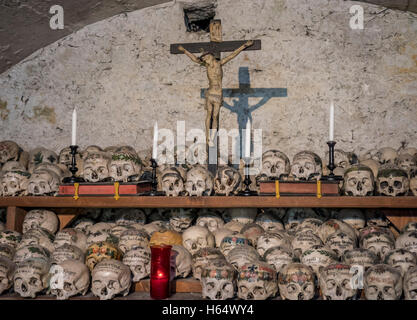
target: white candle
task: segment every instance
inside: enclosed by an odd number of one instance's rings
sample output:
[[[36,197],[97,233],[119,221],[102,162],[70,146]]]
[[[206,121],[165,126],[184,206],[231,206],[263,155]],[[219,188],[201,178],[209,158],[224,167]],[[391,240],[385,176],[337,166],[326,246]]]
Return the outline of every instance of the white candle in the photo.
[[[77,113],[75,108],[74,108],[72,116],[72,141],[71,145],[75,146],[76,144],[76,136],[77,118]]]
[[[330,108],[329,126],[329,141],[333,141],[334,137],[334,105],[332,100]]]
[[[251,127],[249,118],[246,125],[245,148],[245,157],[248,158],[250,157],[250,152],[251,146],[250,142],[251,132]]]
[[[157,149],[158,133],[158,127],[157,122],[155,122],[154,127],[153,145],[153,147],[152,157],[155,161],[157,158]]]

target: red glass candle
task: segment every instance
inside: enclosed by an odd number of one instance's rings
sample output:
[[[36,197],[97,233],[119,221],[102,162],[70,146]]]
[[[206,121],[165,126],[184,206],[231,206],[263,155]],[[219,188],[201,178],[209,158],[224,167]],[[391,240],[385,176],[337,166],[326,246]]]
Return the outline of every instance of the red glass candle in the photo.
[[[168,245],[158,245],[154,246],[151,246],[151,263],[150,286],[150,294],[151,298],[156,299],[167,299],[170,295],[170,285],[171,281],[170,277],[171,265],[171,250],[172,246]]]

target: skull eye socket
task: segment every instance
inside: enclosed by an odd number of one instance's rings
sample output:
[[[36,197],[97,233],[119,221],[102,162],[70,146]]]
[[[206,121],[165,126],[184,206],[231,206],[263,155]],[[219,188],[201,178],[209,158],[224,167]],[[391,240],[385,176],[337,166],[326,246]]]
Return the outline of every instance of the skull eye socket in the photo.
[[[308,283],[304,285],[303,290],[307,293],[312,293],[314,290],[314,285],[312,283]]]
[[[291,284],[287,286],[287,290],[289,294],[296,292],[297,288],[295,284]]]
[[[253,291],[254,294],[257,295],[265,295],[266,291],[265,292],[265,288],[257,286]]]
[[[71,291],[73,290],[72,285],[71,283],[67,282],[65,282],[64,285],[64,290],[67,291]]]
[[[29,283],[30,285],[35,286],[39,283],[39,280],[37,278],[33,277],[31,277]]]
[[[123,167],[123,169],[127,172],[128,172],[132,170],[132,166],[129,164],[125,164]]]
[[[214,289],[215,288],[215,284],[212,282],[207,282],[206,285],[207,290],[210,291]]]
[[[336,286],[336,282],[333,280],[329,280],[326,282],[327,288],[328,290],[329,288],[329,290],[334,288]]]
[[[388,182],[384,181],[380,183],[380,187],[383,189],[387,188],[389,186]]]
[[[397,189],[402,188],[402,182],[400,181],[395,181],[394,183],[394,187],[399,188]]]
[[[230,283],[225,283],[227,284],[224,284],[222,289],[224,290],[222,291],[229,291],[227,292],[233,291],[233,285]]]
[[[245,286],[240,286],[239,289],[242,294],[246,294],[248,292],[248,288]]]
[[[348,180],[349,185],[351,186],[355,186],[358,182],[356,178],[352,178]]]
[[[395,294],[394,289],[395,288],[391,287],[385,286],[383,289],[384,294],[390,295],[394,295]]]
[[[345,279],[344,281],[343,279],[342,286],[342,287],[349,290],[351,289],[350,286],[350,281],[349,279]]]

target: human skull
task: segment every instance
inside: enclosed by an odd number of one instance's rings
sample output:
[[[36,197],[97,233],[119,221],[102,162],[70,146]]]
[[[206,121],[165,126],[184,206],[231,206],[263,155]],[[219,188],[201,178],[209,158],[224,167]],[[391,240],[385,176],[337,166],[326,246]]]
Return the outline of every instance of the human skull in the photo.
[[[254,263],[258,261],[261,261],[262,259],[254,247],[247,245],[240,245],[242,246],[237,246],[232,249],[228,252],[226,256],[226,260],[237,270],[239,271],[242,266],[248,263]]]
[[[382,148],[377,151],[373,159],[379,161],[380,164],[395,164],[398,154],[396,150],[392,148],[388,147],[384,147],[386,148]]]
[[[291,174],[296,181],[303,180],[320,180],[322,173],[322,162],[319,156],[313,152],[307,151],[301,151],[294,156],[293,161],[291,167]]]
[[[54,264],[58,264],[66,260],[74,260],[81,261],[83,264],[85,261],[85,256],[84,251],[77,247],[73,245],[69,244],[63,244],[62,246],[58,247],[52,252],[51,257],[51,263]]]
[[[108,242],[102,241],[104,242],[98,242],[91,245],[87,248],[86,255],[86,264],[91,272],[100,261],[112,259],[119,260],[121,259],[121,253],[117,247],[113,244]]]
[[[217,248],[220,248],[221,242],[226,236],[232,236],[238,233],[237,231],[233,231],[229,229],[224,228],[220,228],[212,232],[215,238],[215,243]]]
[[[215,240],[213,234],[206,228],[198,226],[193,226],[184,231],[182,238],[183,238],[183,245],[191,254],[195,254],[199,249],[206,247],[215,247]]]
[[[398,249],[406,249],[413,253],[417,256],[417,231],[413,230],[415,231],[408,231],[403,233],[396,239],[395,246]]]
[[[77,219],[73,224],[73,227],[74,229],[82,232],[87,235],[88,235],[88,229],[94,225],[94,221],[92,219],[86,218],[79,218],[81,219]]]
[[[5,244],[0,244],[0,257],[4,257],[9,259],[12,260],[14,256],[15,252],[15,250],[12,246]]]
[[[42,163],[46,163],[57,164],[58,162],[58,155],[53,151],[45,148],[39,147],[41,148],[36,148],[32,150],[29,153],[29,157],[28,170],[31,174],[33,172],[34,168],[38,165]]]
[[[87,238],[87,243],[86,241],[87,246],[89,246],[95,243],[104,241],[111,240],[110,235],[108,231],[103,231],[99,230],[95,232],[89,232],[89,234]]]
[[[220,246],[220,250],[224,256],[228,256],[226,255],[234,248],[238,246],[249,245],[251,245],[251,242],[242,234],[235,234],[231,236],[227,236],[222,239]]]
[[[377,231],[375,231],[361,237],[361,242],[360,247],[365,248],[363,249],[368,249],[376,254],[382,262],[386,254],[391,250],[395,248],[395,242],[393,238],[385,233]]]
[[[38,170],[32,173],[31,177],[29,179],[27,190],[27,194],[35,196],[44,195],[54,195],[58,192],[59,188],[60,181],[60,177],[53,171],[45,169],[46,170]]]
[[[307,229],[307,231],[300,232],[295,235],[291,242],[291,246],[295,257],[299,258],[305,251],[317,246],[321,246],[323,244],[320,238],[311,231]]]
[[[151,252],[148,246],[140,247],[139,246],[131,249],[126,252],[123,257],[123,263],[129,267],[133,275],[133,282],[137,282],[146,277],[150,275],[151,264]]]
[[[144,224],[146,221],[146,215],[144,210],[139,208],[125,208],[117,210],[116,211],[116,215],[115,219],[116,225],[125,226],[133,225],[133,224],[137,223]]]
[[[27,298],[25,297],[35,298],[37,293],[44,291],[48,287],[49,281],[48,273],[50,266],[49,262],[43,259],[31,258],[33,259],[28,259],[17,264],[17,267],[14,276],[14,291],[18,293],[22,297]]]
[[[404,296],[405,300],[417,300],[417,266],[410,268],[405,275],[403,280],[403,284]]]
[[[354,228],[350,225],[349,224],[339,220],[334,219],[330,219],[322,224],[318,230],[318,234],[322,241],[325,243],[330,235],[338,231],[343,231],[350,235],[351,237],[356,238],[356,232]]]
[[[320,287],[322,294],[324,300],[349,300],[356,299],[358,292],[357,288],[352,288],[353,279],[353,275],[351,272],[351,266],[344,264],[333,264],[326,267],[320,269],[319,276],[318,275]]]
[[[102,300],[108,300],[113,298],[118,294],[123,294],[125,297],[129,292],[131,284],[131,275],[129,267],[124,264],[120,261],[116,260],[103,260],[96,265],[92,272],[92,285],[91,290],[94,295],[99,297],[101,301]]]
[[[184,183],[184,178],[180,171],[177,167],[167,167],[161,172],[160,176],[160,180],[161,190],[165,192],[166,196],[179,196],[183,195],[185,190]]]
[[[379,194],[387,196],[402,196],[407,194],[409,189],[409,181],[407,173],[403,170],[398,168],[392,167],[381,167],[378,172],[377,181],[377,189]]]
[[[413,221],[408,223],[402,228],[401,233],[404,233],[408,231],[417,231],[417,221]]]
[[[377,177],[378,172],[381,165],[380,164],[378,161],[372,159],[368,159],[366,160],[360,161],[360,165],[366,166],[367,167],[371,169],[373,174],[374,178]]]
[[[345,251],[344,255],[342,257],[342,262],[351,265],[357,265],[362,266],[366,269],[372,266],[378,264],[379,260],[378,256],[372,251],[368,249],[360,248],[356,248],[349,250]]]
[[[54,234],[57,232],[59,224],[59,220],[57,216],[54,212],[48,210],[40,209],[36,209],[27,212],[24,219],[23,224],[23,233],[27,232],[28,230],[40,227],[45,229],[49,231],[50,233]]]
[[[103,150],[102,148],[96,145],[92,145],[88,146],[83,150],[81,154],[84,159],[88,157],[89,154],[97,152],[102,152]],[[106,152],[110,152],[111,153],[110,151],[106,150]]]
[[[17,161],[7,161],[1,168],[0,173],[3,173],[9,171],[26,171],[26,167]]]
[[[383,212],[382,212],[377,209],[368,209],[365,214],[366,216],[366,225],[368,226],[379,227],[383,227],[385,228],[389,226],[389,223],[386,217]]]
[[[277,246],[280,246],[285,247],[291,249],[291,240],[288,236],[284,231],[278,231],[273,233],[268,233],[266,232],[259,237],[257,241],[257,245],[256,248],[261,257],[262,256],[263,256],[266,251],[270,248]]]
[[[142,168],[142,164],[140,159],[136,152],[133,148],[119,147],[121,148],[117,149],[113,155],[109,166],[110,170],[110,177],[115,181],[120,181],[127,182],[134,177],[136,181],[139,179]]]
[[[410,174],[409,186],[410,190],[414,196],[417,196],[417,169],[415,169],[411,171]]]
[[[343,209],[337,212],[334,217],[335,219],[340,220],[348,224],[357,230],[364,228],[366,224],[366,220],[365,215],[362,211],[363,210],[352,208],[348,208],[350,209]]]
[[[79,294],[84,295],[86,294],[89,288],[90,282],[90,275],[89,271],[87,267],[84,263],[77,260],[67,260],[52,266],[49,271],[50,275],[49,285],[52,293],[59,300],[66,300],[71,297]]]
[[[259,225],[255,223],[251,223],[247,224],[242,228],[240,233],[244,235],[252,244],[254,246],[256,246],[258,237],[266,232],[265,231],[260,225]]]
[[[228,208],[223,215],[223,219],[228,222],[231,221],[236,221],[241,223],[244,224],[254,223],[257,215],[257,209],[255,208]]]
[[[264,262],[258,261],[259,262],[250,263],[243,265],[238,273],[237,283],[238,287],[238,297],[245,300],[264,300],[270,297],[275,296],[278,290],[277,284],[276,273],[272,266]]]
[[[104,181],[110,177],[110,172],[109,168],[111,159],[109,155],[104,152],[99,151],[97,152],[89,153],[87,157],[84,159],[83,176],[84,179],[89,182],[97,182]]]
[[[233,220],[231,221],[230,221],[224,225],[224,228],[237,233],[240,233],[241,229],[243,228],[245,224],[242,223],[234,220]]]
[[[301,263],[305,265],[310,267],[317,275],[320,268],[325,267],[331,264],[338,263],[338,258],[337,254],[326,246],[317,246],[307,250],[301,255],[300,259]]]
[[[315,211],[313,209],[309,208],[289,208],[286,213],[283,220],[284,224],[285,230],[290,231],[295,231],[300,223],[302,223],[305,219],[310,218],[314,218],[319,219],[319,217]]]
[[[20,242],[22,238],[22,236],[19,232],[10,230],[5,230],[0,232],[0,244],[6,244],[11,246],[16,249]]]
[[[290,250],[286,247],[279,246],[275,246],[275,247],[270,248],[265,252],[263,257],[264,259],[267,263],[275,268],[276,272],[280,272],[281,269],[288,264],[294,262],[294,256],[291,250]]]
[[[213,188],[213,178],[211,174],[207,169],[200,165],[196,165],[187,172],[185,187],[188,196],[208,196],[212,194]]]
[[[60,152],[58,158],[58,164],[64,165],[65,166],[69,169],[71,167],[72,157],[71,148],[69,147],[64,147]],[[83,161],[81,153],[77,150],[76,155],[75,153],[76,163],[78,168],[81,173],[83,170],[82,166],[83,167],[82,163]]]
[[[270,214],[272,213],[262,213],[257,215],[255,222],[265,230],[265,232],[273,232],[281,230],[284,230],[284,226],[281,220],[276,217],[277,216]]]
[[[402,293],[402,283],[401,272],[397,270],[397,269],[385,264],[379,264],[369,268],[365,273],[364,278],[364,286],[365,296],[367,300],[399,300]]]
[[[285,299],[292,300],[310,300],[314,298],[315,292],[315,276],[313,270],[309,267],[303,264],[299,263],[292,263],[283,267],[278,277],[278,284],[281,297],[284,301]]]
[[[409,269],[417,265],[417,256],[413,253],[405,249],[396,249],[387,253],[385,257],[384,263],[396,268],[401,272],[402,276],[404,276]]]
[[[225,260],[224,256],[219,249],[212,248],[206,247],[207,248],[202,248],[192,255],[192,273],[194,278],[198,280],[202,279],[201,278],[201,274],[204,267],[208,265],[211,261],[218,260]]]
[[[16,250],[13,260],[16,264],[19,264],[24,261],[33,258],[38,259],[42,259],[49,262],[51,254],[50,253],[47,249],[39,245],[35,244],[34,245],[30,245],[21,247]]]
[[[241,190],[242,184],[242,177],[237,169],[229,166],[220,166],[217,170],[216,175],[214,179],[214,190],[217,195],[221,195],[228,196],[235,195]]]
[[[290,173],[290,161],[286,155],[282,152],[277,150],[269,150],[264,152],[262,156],[262,168],[259,175],[256,178],[257,182],[262,181],[269,180],[282,179],[287,177]]]
[[[379,226],[367,226],[359,231],[359,239],[360,241],[366,236],[370,234],[375,232],[380,233],[386,234],[386,235],[394,240],[395,238],[394,234],[391,230],[390,228]]]
[[[346,169],[352,165],[356,164],[358,162],[358,158],[356,154],[352,152],[347,152],[343,150],[339,149],[334,149],[334,163],[336,167]],[[330,158],[329,157],[329,153],[330,152],[326,151],[325,156],[326,159]]]
[[[325,245],[335,252],[341,258],[346,251],[354,249],[357,245],[357,239],[351,235],[343,231],[337,231],[329,236],[326,241]]]
[[[0,295],[4,292],[10,289],[13,284],[13,278],[16,268],[16,264],[11,261],[13,260],[3,257],[0,256]]]
[[[79,231],[75,229],[69,228],[65,228],[58,232],[55,236],[55,238],[53,244],[55,249],[65,244],[73,245],[84,251],[87,249],[87,236],[81,231]]]
[[[18,248],[26,246],[31,245],[37,244],[47,249],[49,252],[53,252],[54,248],[53,244],[55,236],[46,229],[39,227],[37,228],[31,229],[27,231],[23,234],[21,242],[19,244]]]
[[[345,171],[344,176],[344,194],[348,196],[369,196],[373,195],[375,182],[373,173],[371,169],[361,164],[352,166]]]
[[[52,164],[48,162],[44,162],[35,166],[32,172],[33,173],[40,171],[44,171],[45,170],[54,172],[59,178],[60,180],[66,177],[70,177],[71,175],[70,171],[64,166],[59,164]]]
[[[236,272],[232,266],[226,262],[222,260],[216,260],[210,262],[203,270],[201,275],[202,295],[203,298],[208,298],[212,300],[225,300],[234,297],[235,293],[235,285],[234,281],[236,278]]]
[[[112,242],[116,244],[118,243],[122,234],[123,233],[128,230],[137,230],[130,225],[115,225],[108,231],[109,235],[108,241]]]
[[[119,246],[120,251],[124,254],[135,247],[148,247],[150,238],[148,234],[143,230],[131,229],[132,230],[127,230],[122,233],[119,239],[118,248]]]
[[[408,173],[413,169],[415,169],[417,166],[417,157],[406,153],[403,153],[396,158],[395,165],[397,166]]]
[[[175,277],[180,277],[185,278],[191,273],[192,265],[192,257],[190,253],[183,246],[177,245],[173,245],[171,251],[171,256],[173,264],[172,267],[175,274]]]
[[[1,189],[0,193],[4,196],[16,196],[25,195],[27,191],[28,185],[29,183],[30,173],[25,171],[15,170],[10,171],[6,171],[2,173],[0,183]]]
[[[203,210],[205,211],[200,212],[196,221],[196,225],[203,227],[206,227],[209,231],[213,233],[217,230],[224,227],[224,222],[222,218],[216,213],[212,211],[208,210]]]
[[[141,230],[143,230],[148,233],[149,236],[152,236],[154,232],[159,232],[162,230],[167,228],[167,224],[161,221],[153,221],[153,222],[146,224],[135,224],[131,225],[136,229]]]
[[[0,166],[5,163],[9,161],[19,161],[22,165],[26,166],[28,154],[22,150],[22,148],[16,143],[12,141],[1,141],[0,144]]]
[[[151,237],[149,245],[151,246],[156,245],[182,245],[183,243],[183,236],[179,233],[173,230],[162,229],[161,231],[154,232]]]
[[[194,220],[195,216],[195,209],[179,208],[174,208],[168,210],[169,224],[171,229],[177,232],[183,232],[188,228],[189,228]]]
[[[323,223],[323,221],[319,219],[315,218],[306,218],[297,226],[295,230],[296,234],[301,232],[310,231],[315,234],[317,234],[320,227]]]

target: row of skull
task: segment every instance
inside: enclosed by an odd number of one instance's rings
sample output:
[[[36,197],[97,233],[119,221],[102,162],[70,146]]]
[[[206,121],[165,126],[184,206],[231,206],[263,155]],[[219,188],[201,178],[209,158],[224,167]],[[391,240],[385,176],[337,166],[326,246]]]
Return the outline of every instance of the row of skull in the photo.
[[[220,219],[210,219],[217,214],[212,212],[208,215],[203,213],[198,218],[205,218],[212,231],[200,224],[188,228],[181,234],[173,230],[165,230],[169,225],[178,226],[162,220],[155,220],[145,225],[145,214],[125,213],[112,221],[111,214],[104,218],[108,222],[89,223],[88,219],[80,219],[73,229],[65,229],[54,235],[58,228],[58,220],[52,212],[44,210],[36,210],[28,213],[24,222],[22,239],[15,245],[20,247],[13,256],[7,244],[3,245],[5,251],[18,265],[29,259],[49,260],[52,254],[54,264],[63,262],[67,259],[85,261],[90,270],[94,271],[96,265],[107,259],[114,260],[121,259],[123,253],[123,263],[129,267],[137,280],[149,275],[150,254],[148,244],[168,243],[174,245],[174,251],[178,253],[176,272],[178,276],[187,276],[192,268],[194,276],[204,282],[203,274],[212,275],[213,272],[204,271],[202,266],[210,265],[207,260],[210,256],[216,260],[225,260],[238,270],[246,263],[265,262],[277,272],[296,259],[312,268],[338,262],[337,258],[343,257],[351,250],[350,255],[360,260],[341,260],[344,262],[359,263],[373,254],[377,261],[383,261],[385,255],[396,257],[390,260],[400,262],[413,261],[408,251],[415,252],[415,232],[416,224],[409,224],[404,230],[404,235],[399,237],[393,246],[393,236],[387,230],[374,226],[385,222],[376,215],[367,220],[370,225],[364,229],[365,222],[359,211],[353,212],[339,211],[337,217],[344,217],[343,221],[329,220],[323,223],[323,212],[316,213],[312,210],[291,208],[284,215],[285,224],[281,223],[279,217],[283,212],[269,212],[269,219],[256,219],[256,210],[248,209],[234,210],[228,213],[230,221],[223,225],[218,223]],[[103,285],[101,297],[99,291],[92,288],[101,298],[107,299],[115,294],[107,280],[95,281],[97,289],[99,283]],[[36,292],[30,285],[30,280],[25,281],[20,277],[15,289],[21,287],[20,282],[24,284],[25,294]],[[361,249],[355,249],[354,241],[356,234],[352,226],[362,230],[360,236]],[[19,239],[19,234],[8,231],[1,239]],[[395,252],[388,255],[388,251],[395,248],[397,244],[404,252]],[[249,298],[254,297],[253,286],[247,285],[241,287],[251,288]],[[56,294],[66,298],[66,294],[57,289]],[[272,227],[267,233],[260,224]],[[179,220],[186,211],[178,211]],[[170,220],[174,219],[176,213],[171,213]],[[202,282],[204,294],[207,287]],[[35,281],[39,288],[41,282]],[[37,264],[35,270],[41,270]],[[215,296],[224,296],[217,292]],[[148,212],[148,218],[153,214]],[[24,264],[24,270],[29,267]],[[82,252],[86,253],[85,259]]]

